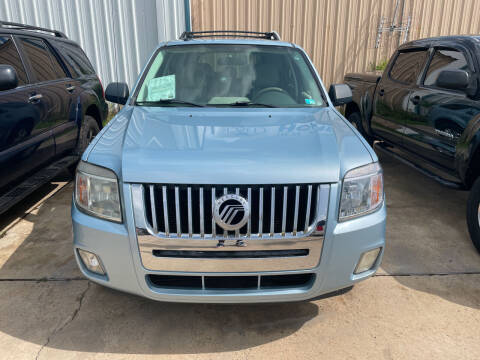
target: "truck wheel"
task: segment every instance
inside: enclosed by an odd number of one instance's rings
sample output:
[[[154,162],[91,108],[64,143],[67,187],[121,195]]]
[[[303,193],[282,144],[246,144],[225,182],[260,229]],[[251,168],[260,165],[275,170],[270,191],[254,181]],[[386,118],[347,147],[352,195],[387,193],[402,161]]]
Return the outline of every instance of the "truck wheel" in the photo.
[[[469,196],[467,206],[467,222],[470,235],[472,241],[474,245],[480,253],[480,176],[474,183]]]
[[[351,123],[362,135],[367,141],[370,145],[372,145],[374,139],[366,133],[366,132],[363,127],[361,115],[359,112],[355,112],[351,114],[347,118]]]
[[[83,154],[83,153],[90,143],[99,132],[100,130],[98,125],[96,121],[93,117],[86,115],[82,124],[79,135],[76,152],[79,155]]]

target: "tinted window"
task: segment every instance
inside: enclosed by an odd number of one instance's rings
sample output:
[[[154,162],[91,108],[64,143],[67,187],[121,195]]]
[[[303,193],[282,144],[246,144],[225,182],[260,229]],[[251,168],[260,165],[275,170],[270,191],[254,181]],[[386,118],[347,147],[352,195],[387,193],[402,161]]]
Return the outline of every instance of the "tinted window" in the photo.
[[[80,47],[74,44],[57,42],[56,46],[59,52],[64,59],[68,69],[70,72],[72,77],[76,78],[82,75],[94,75],[95,71],[89,60],[83,51]]]
[[[44,41],[40,39],[32,38],[21,38],[24,51],[28,57],[37,82],[53,80],[65,77],[65,73],[55,57],[51,53]]]
[[[441,71],[446,70],[464,70],[469,71],[468,67],[467,62],[462,52],[454,50],[436,50],[429,65],[426,76],[424,81],[424,85],[434,86]]]
[[[403,52],[399,53],[391,70],[390,71],[390,78],[407,84],[411,84],[415,83],[419,75],[426,60],[427,56],[427,50],[421,50],[419,51],[413,51]]]
[[[0,36],[0,64],[12,66],[16,71],[19,85],[23,85],[27,83],[27,76],[19,55],[14,43],[11,37],[7,36]]]

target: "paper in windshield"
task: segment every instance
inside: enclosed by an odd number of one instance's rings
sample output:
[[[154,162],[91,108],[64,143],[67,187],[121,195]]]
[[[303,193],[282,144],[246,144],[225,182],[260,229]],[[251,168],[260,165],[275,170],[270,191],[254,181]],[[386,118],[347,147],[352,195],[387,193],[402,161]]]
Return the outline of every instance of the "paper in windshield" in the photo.
[[[168,99],[175,99],[175,75],[168,75],[166,76],[151,79],[148,84],[148,90],[147,101],[156,101]]]

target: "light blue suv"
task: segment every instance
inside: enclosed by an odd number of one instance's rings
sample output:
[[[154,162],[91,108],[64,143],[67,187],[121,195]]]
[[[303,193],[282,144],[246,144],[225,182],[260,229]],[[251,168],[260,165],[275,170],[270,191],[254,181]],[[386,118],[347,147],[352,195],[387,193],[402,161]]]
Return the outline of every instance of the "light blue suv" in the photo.
[[[304,300],[345,288],[374,274],[380,264],[385,244],[386,209],[384,199],[382,170],[371,147],[334,107],[351,101],[351,91],[346,85],[332,85],[329,98],[306,52],[294,44],[281,41],[276,33],[228,32],[184,33],[179,40],[161,44],[154,52],[130,95],[126,84],[112,83],[106,90],[106,99],[125,105],[118,115],[103,129],[86,150],[78,167],[72,209],[75,255],[81,270],[88,279],[103,285],[161,301],[236,303]]]

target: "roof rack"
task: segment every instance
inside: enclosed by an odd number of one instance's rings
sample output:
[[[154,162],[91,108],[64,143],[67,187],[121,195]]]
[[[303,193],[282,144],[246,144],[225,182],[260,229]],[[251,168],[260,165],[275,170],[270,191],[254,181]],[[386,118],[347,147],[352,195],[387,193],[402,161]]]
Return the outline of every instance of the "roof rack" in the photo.
[[[17,23],[12,22],[0,21],[0,28],[7,28],[17,30],[32,30],[42,32],[46,32],[52,34],[57,37],[63,38],[67,38],[67,37],[63,32],[55,30],[39,27]]]
[[[281,40],[280,36],[276,31],[266,32],[243,31],[229,30],[213,30],[211,31],[199,31],[195,32],[187,31],[183,32],[181,36],[180,35],[180,40],[188,41],[196,38],[217,37],[234,37],[251,38],[255,38],[271,40]]]

